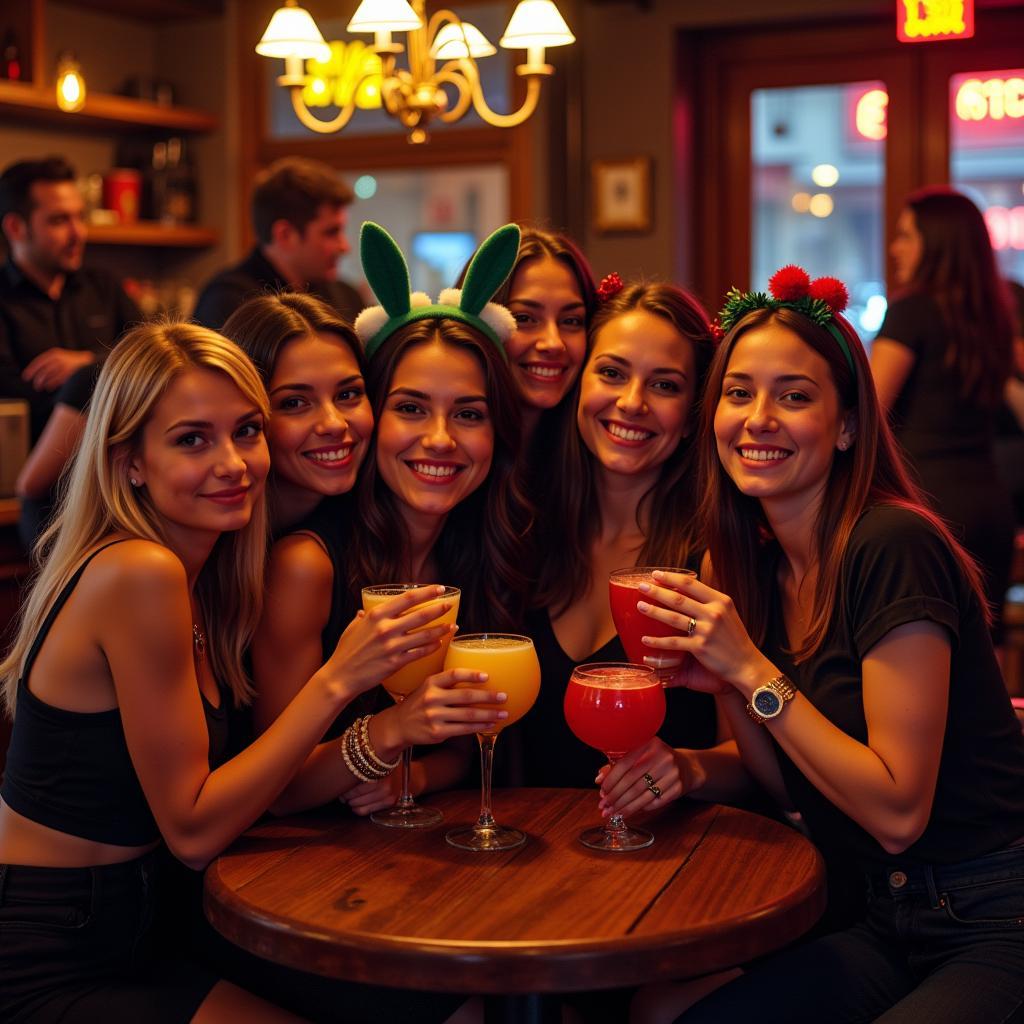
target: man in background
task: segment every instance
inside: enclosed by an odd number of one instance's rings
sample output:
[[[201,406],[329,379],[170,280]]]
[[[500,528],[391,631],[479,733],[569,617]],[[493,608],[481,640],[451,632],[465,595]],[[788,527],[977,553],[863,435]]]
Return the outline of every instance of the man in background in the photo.
[[[0,227],[8,248],[8,260],[0,271],[0,398],[21,398],[30,402],[32,439],[39,435],[53,407],[55,394],[74,372],[102,358],[129,325],[142,319],[140,311],[111,273],[82,266],[87,233],[83,200],[76,185],[74,169],[63,159],[55,156],[13,163],[0,174]]]
[[[354,197],[348,185],[329,166],[310,159],[287,157],[274,163],[257,177],[252,200],[252,218],[257,244],[243,261],[217,274],[202,290],[193,318],[202,325],[218,330],[238,306],[253,295],[284,290],[312,293],[332,306],[350,324],[365,305],[357,290],[337,278],[339,259],[351,249],[346,237],[347,209]]]

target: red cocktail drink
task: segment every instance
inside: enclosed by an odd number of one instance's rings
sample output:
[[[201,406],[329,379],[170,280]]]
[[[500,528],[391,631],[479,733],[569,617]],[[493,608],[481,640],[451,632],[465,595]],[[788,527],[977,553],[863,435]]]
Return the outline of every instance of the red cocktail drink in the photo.
[[[566,720],[573,733],[586,744],[603,752],[611,759],[618,759],[631,750],[646,743],[656,735],[664,720],[666,708],[664,690],[650,673],[639,666],[613,667],[594,668],[586,677],[574,675],[567,688],[564,703]]]
[[[650,667],[625,663],[598,663],[578,666],[573,673],[566,690],[564,708],[567,724],[580,740],[606,754],[612,764],[630,751],[652,740],[663,723],[666,709],[664,690],[656,672]],[[620,814],[613,814],[605,827],[585,830],[579,837],[583,844],[594,849],[622,852],[647,847],[653,842],[653,835],[645,830],[628,827]]]
[[[636,567],[616,570],[609,576],[609,597],[613,620],[618,634],[628,657],[634,664],[650,666],[663,674],[671,675],[682,663],[684,656],[676,652],[662,651],[642,644],[642,636],[666,637],[679,635],[679,630],[646,615],[637,609],[637,602],[641,600],[657,605],[658,603],[638,589],[641,583],[656,584],[652,573],[660,567]],[[678,568],[663,568],[658,571],[695,575],[692,571]]]

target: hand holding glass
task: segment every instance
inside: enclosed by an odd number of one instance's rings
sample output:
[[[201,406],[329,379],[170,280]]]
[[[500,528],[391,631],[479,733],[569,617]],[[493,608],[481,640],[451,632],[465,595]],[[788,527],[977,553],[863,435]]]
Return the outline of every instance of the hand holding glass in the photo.
[[[574,671],[567,687],[564,702],[566,721],[572,731],[582,742],[603,752],[612,765],[630,751],[648,742],[656,736],[664,720],[666,708],[664,689],[653,667],[627,663],[594,663],[578,666]],[[649,831],[628,827],[620,815],[612,815],[606,826],[585,830],[579,837],[583,844],[594,849],[621,852],[643,848],[652,844],[654,837]]]
[[[678,630],[643,614],[636,607],[640,599],[657,604],[650,596],[641,594],[638,588],[641,583],[657,585],[652,574],[657,571],[696,576],[692,570],[665,567],[643,566],[615,570],[609,576],[609,598],[614,624],[630,662],[639,665],[646,665],[656,670],[662,682],[666,683],[676,673],[683,662],[685,655],[677,652],[660,651],[645,645],[642,641],[643,636],[654,637],[678,636]]]
[[[401,828],[422,828],[437,824],[444,818],[440,811],[417,805],[410,792],[411,748],[405,748],[402,757],[402,789],[397,803],[392,807],[372,814],[370,819],[378,825]],[[430,676],[442,670],[450,636],[443,638],[439,649],[406,665],[382,681],[383,686],[396,702],[400,703]],[[421,584],[386,584],[362,588],[363,609],[367,611]],[[427,625],[455,624],[459,607],[460,589],[446,586],[438,601],[451,602],[451,608]]]
[[[446,841],[455,847],[475,851],[505,850],[525,843],[526,835],[519,830],[499,826],[494,819],[491,808],[491,789],[494,745],[501,729],[520,719],[534,704],[540,688],[540,668],[532,640],[526,636],[498,633],[478,633],[454,637],[450,644],[444,666],[446,670],[464,668],[488,673],[487,683],[465,684],[507,694],[507,702],[493,707],[509,712],[508,716],[486,732],[477,734],[481,755],[481,811],[476,825],[454,829],[446,833]]]

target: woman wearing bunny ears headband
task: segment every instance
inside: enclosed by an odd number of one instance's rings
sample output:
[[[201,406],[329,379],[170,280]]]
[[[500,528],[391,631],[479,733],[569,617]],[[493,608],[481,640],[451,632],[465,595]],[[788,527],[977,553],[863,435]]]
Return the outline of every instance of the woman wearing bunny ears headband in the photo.
[[[728,799],[730,766],[742,764],[781,806],[798,811],[829,867],[829,896],[846,888],[862,897],[855,924],[831,918],[838,930],[762,960],[693,1006],[681,1019],[688,1024],[749,1019],[780,1024],[869,1021],[977,1024],[1020,1019],[1024,996],[1024,740],[1007,696],[988,632],[988,614],[978,569],[911,484],[877,398],[864,348],[841,312],[847,299],[842,284],[789,266],[772,278],[769,293],[732,291],[719,320],[724,334],[710,369],[702,424],[699,490],[711,572],[698,580],[666,573],[638,604],[642,612],[679,630],[651,646],[691,654],[718,679],[708,683],[738,745],[730,755],[677,750],[684,790],[697,798]]]
[[[508,274],[518,248],[519,234],[515,224],[500,228],[478,248],[462,289],[445,289],[436,304],[422,293],[410,294],[408,268],[399,247],[382,227],[366,222],[359,237],[363,268],[380,305],[363,311],[355,325],[367,357],[365,382],[377,427],[356,488],[356,509],[338,545],[346,557],[333,566],[330,606],[320,610],[326,632],[340,632],[360,607],[360,590],[365,585],[423,579],[461,588],[459,623],[463,629],[509,630],[519,626],[528,583],[524,542],[532,517],[516,468],[522,426],[517,396],[502,344],[515,326],[507,310],[488,301]],[[471,689],[454,689],[439,676],[397,707],[390,706],[370,719],[369,734],[379,756],[389,760],[409,744],[425,745],[477,730],[475,703],[482,698]],[[413,794],[453,785],[469,767],[471,751],[444,746],[413,762]],[[338,796],[337,772],[321,773],[312,758],[291,788],[294,807]],[[348,788],[344,796],[356,813],[367,814],[395,803],[398,772],[389,778]],[[444,705],[444,729],[430,733],[428,711]]]

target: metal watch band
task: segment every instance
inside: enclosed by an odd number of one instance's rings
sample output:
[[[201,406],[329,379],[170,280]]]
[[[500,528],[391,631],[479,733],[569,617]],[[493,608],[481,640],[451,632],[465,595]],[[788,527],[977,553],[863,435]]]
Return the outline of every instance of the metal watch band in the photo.
[[[780,699],[782,705],[793,699],[798,691],[790,680],[784,675],[780,675],[769,680],[760,686],[755,691],[765,688],[769,688],[777,694]],[[771,717],[777,717],[777,715],[765,716],[756,710],[752,702],[746,702],[745,709],[749,717],[759,724],[764,724]]]

